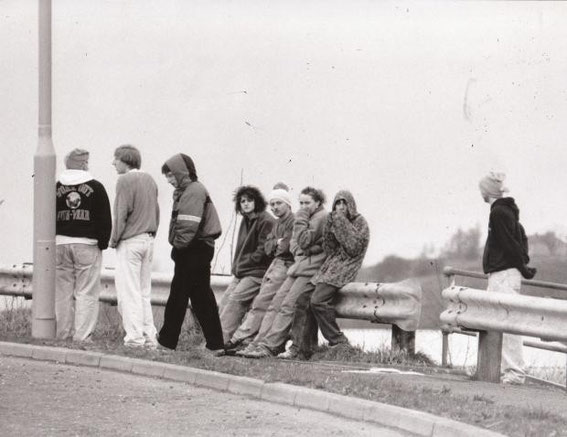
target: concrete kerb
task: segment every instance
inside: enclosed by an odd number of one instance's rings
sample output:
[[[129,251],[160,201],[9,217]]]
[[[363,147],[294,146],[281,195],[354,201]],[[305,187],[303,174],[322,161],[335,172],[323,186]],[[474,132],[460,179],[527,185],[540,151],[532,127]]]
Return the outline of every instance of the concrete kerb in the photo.
[[[76,365],[82,365],[177,381],[261,399],[266,401],[296,406],[329,413],[355,420],[362,420],[427,437],[451,437],[455,435],[466,437],[502,437],[502,434],[430,414],[377,402],[328,393],[323,391],[281,383],[269,383],[251,378],[238,376],[158,362],[72,349],[0,342],[0,354],[44,361],[52,361]]]

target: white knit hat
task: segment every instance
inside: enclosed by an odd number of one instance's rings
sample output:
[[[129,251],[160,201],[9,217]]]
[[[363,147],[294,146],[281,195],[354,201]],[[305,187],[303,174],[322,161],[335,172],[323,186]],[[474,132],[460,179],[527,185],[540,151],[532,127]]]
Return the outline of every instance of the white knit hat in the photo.
[[[268,201],[275,200],[280,200],[287,204],[291,207],[292,206],[291,199],[289,192],[283,189],[278,188],[271,191],[268,197]]]

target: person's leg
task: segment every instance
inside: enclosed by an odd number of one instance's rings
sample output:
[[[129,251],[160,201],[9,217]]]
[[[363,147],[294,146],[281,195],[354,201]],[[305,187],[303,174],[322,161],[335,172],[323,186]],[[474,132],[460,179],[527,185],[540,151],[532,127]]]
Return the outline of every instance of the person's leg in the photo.
[[[56,297],[55,305],[56,321],[56,334],[58,339],[65,339],[72,336],[74,321],[74,305],[73,298],[75,283],[74,271],[70,245],[56,245]]]
[[[253,300],[259,292],[262,279],[254,277],[243,277],[234,289],[228,299],[224,300],[225,304],[220,313],[220,317],[225,343],[228,342],[241,323]]]
[[[503,382],[523,384],[525,381],[525,367],[523,353],[523,341],[521,336],[508,334],[503,334],[502,353],[502,359],[501,368],[504,375]],[[519,294],[521,286],[521,273],[516,269],[509,269],[502,271],[489,274],[487,290],[497,292]]]
[[[288,267],[284,261],[280,259],[275,259],[270,266],[263,278],[259,293],[254,299],[250,308],[243,322],[234,333],[230,341],[235,344],[250,341],[258,333],[264,317],[275,295],[287,277],[287,271]]]
[[[125,345],[142,346],[145,342],[143,334],[143,324],[141,290],[140,282],[142,259],[145,242],[137,236],[120,242],[116,249],[116,258],[117,266],[115,274],[115,282],[117,293],[118,305],[118,309],[122,317],[123,327],[126,333],[124,340]]]
[[[328,341],[330,346],[336,345],[342,343],[348,343],[348,339],[340,329],[336,321],[336,314],[333,302],[338,292],[339,288],[328,284],[318,283],[311,298],[310,307],[324,338]]]
[[[75,264],[76,279],[75,292],[75,332],[73,338],[76,341],[84,341],[91,335],[95,328],[98,319],[99,307],[99,298],[101,289],[100,278],[102,263],[102,252],[96,245],[72,244],[73,256]]]
[[[163,324],[158,337],[158,342],[163,346],[170,349],[176,349],[179,337],[188,306],[189,296],[189,280],[187,277],[190,273],[190,258],[186,255],[178,254],[174,262],[174,274],[171,284],[170,291],[164,312]]]
[[[311,297],[316,287],[310,282],[305,287],[303,292],[298,297],[296,301],[292,324],[290,332],[292,343],[287,353],[281,358],[298,358],[309,359],[317,345],[318,335],[317,323],[310,309],[310,305]]]
[[[222,295],[220,302],[218,305],[219,311],[219,316],[223,311],[225,306],[226,306],[230,299],[230,297],[240,282],[241,280],[240,278],[232,277],[231,281]]]
[[[140,279],[142,306],[142,326],[145,343],[151,346],[156,346],[156,337],[157,331],[154,322],[151,301],[151,270],[153,258],[154,238],[149,235],[144,236],[145,242],[145,248],[141,258]]]
[[[188,284],[193,311],[202,329],[206,342],[206,348],[213,351],[224,350],[224,346],[223,333],[219,316],[219,312],[216,299],[210,285],[211,267],[211,263],[214,253],[214,247],[210,246],[205,243],[197,243],[196,249],[192,251],[191,265],[193,266],[190,272],[190,280]]]
[[[285,344],[289,337],[291,325],[293,320],[295,310],[296,302],[300,295],[311,290],[313,286],[310,282],[311,277],[296,277],[289,291],[285,297],[269,331],[260,344],[268,349],[274,354],[281,352],[285,346]]]

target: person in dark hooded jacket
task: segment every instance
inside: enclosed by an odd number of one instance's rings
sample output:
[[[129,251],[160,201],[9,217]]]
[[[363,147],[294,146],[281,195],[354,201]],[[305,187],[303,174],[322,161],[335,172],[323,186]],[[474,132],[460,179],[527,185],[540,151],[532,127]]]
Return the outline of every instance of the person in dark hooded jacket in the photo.
[[[267,203],[259,189],[253,186],[247,185],[237,188],[234,198],[236,212],[242,216],[232,267],[233,278],[224,293],[219,308],[221,323],[226,347],[233,346],[229,342],[241,323],[253,300],[259,293],[263,278],[273,258],[267,254],[264,248],[265,242],[275,223],[275,219],[266,211]]]
[[[310,357],[316,344],[313,340],[318,324],[320,331],[331,347],[343,344],[348,345],[348,340],[338,326],[333,302],[339,289],[354,280],[362,264],[369,242],[369,229],[366,219],[358,212],[353,195],[348,190],[341,190],[336,194],[333,202],[332,211],[327,217],[323,232],[323,248],[327,256],[320,268],[311,281],[315,286],[313,293],[302,298],[310,300],[306,304],[298,300],[294,317],[292,332],[293,346],[280,358],[293,358],[297,356],[304,358]]]
[[[164,321],[158,337],[159,344],[168,349],[176,349],[180,332],[185,316],[190,297],[193,311],[201,327],[206,340],[206,348],[216,356],[224,355],[224,344],[216,299],[210,286],[211,262],[213,258],[215,241],[221,234],[222,230],[216,209],[204,185],[199,182],[194,163],[188,155],[176,154],[162,165],[162,172],[174,188],[172,214],[169,229],[169,242],[173,246],[171,256],[176,265],[170,291],[164,314]]]
[[[520,293],[522,276],[527,279],[533,278],[536,272],[535,268],[529,267],[528,242],[524,229],[519,220],[519,209],[513,198],[503,196],[509,190],[504,186],[505,174],[492,172],[480,180],[479,187],[482,197],[486,203],[490,204],[489,229],[483,256],[483,271],[489,275],[487,291],[516,294]],[[523,384],[525,380],[523,349],[523,344],[521,336],[504,334],[502,345],[502,367],[503,375],[502,382],[506,384]]]

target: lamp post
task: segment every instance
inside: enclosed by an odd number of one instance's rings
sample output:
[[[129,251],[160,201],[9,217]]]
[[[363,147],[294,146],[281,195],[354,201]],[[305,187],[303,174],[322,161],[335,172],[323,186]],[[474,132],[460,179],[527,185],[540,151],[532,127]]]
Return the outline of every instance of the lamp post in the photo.
[[[32,336],[36,338],[55,338],[56,331],[55,310],[55,191],[55,179],[56,157],[52,139],[51,94],[51,66],[52,62],[51,49],[51,25],[52,7],[51,0],[38,0],[39,12],[38,16],[39,20],[38,32],[39,46],[39,106],[38,129],[38,145],[34,158],[34,243],[33,260],[34,264],[32,286],[33,293],[32,308]]]

